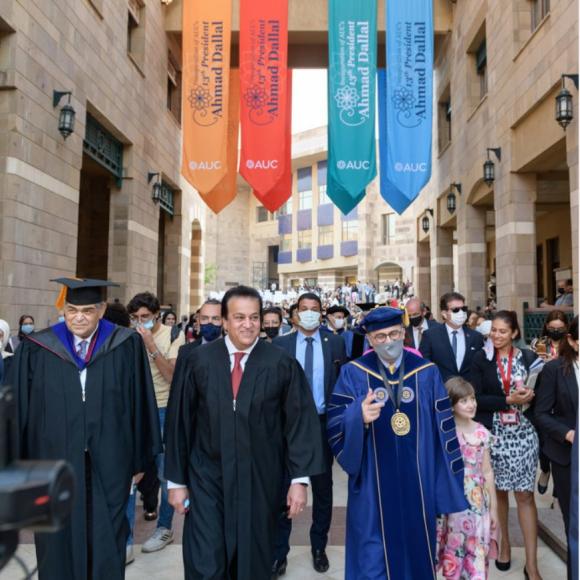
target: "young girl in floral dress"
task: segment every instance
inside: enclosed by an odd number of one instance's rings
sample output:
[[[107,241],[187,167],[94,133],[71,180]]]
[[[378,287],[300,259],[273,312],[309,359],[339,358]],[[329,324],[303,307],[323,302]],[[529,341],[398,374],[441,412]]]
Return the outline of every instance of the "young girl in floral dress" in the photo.
[[[470,508],[463,512],[445,515],[438,522],[437,536],[439,547],[438,567],[443,577],[449,580],[484,580],[488,578],[489,559],[496,559],[498,549],[497,508],[494,477],[490,459],[491,434],[485,427],[473,420],[477,407],[474,390],[471,384],[458,376],[447,381],[446,385],[455,417],[458,440],[462,453],[465,468],[464,489]]]

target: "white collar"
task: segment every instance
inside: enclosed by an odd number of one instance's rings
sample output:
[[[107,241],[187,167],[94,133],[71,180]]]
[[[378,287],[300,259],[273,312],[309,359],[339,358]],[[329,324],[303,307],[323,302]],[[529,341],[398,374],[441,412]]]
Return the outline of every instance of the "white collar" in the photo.
[[[446,323],[445,322],[445,326],[447,330],[448,335],[451,337],[453,333],[453,332],[457,332],[458,335],[463,335],[464,333],[463,327],[458,328],[460,329],[455,329],[450,326]]]
[[[93,331],[89,337],[85,338],[78,337],[78,336],[73,334],[73,336],[75,348],[78,347],[79,344],[84,341],[88,342],[90,344],[91,341],[93,337],[97,331],[99,327],[99,323],[94,331]]]
[[[225,337],[225,344],[229,354],[231,356],[238,352],[244,352],[249,356],[253,349],[260,340],[258,336],[253,344],[247,348],[243,350],[239,350],[233,343],[227,334]]]

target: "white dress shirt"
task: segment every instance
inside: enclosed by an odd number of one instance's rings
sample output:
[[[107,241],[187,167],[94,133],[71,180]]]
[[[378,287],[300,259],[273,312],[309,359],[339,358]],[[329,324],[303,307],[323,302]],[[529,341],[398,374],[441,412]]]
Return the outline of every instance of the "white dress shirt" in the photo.
[[[457,331],[457,350],[456,359],[457,369],[460,370],[465,357],[466,349],[466,339],[465,334],[463,328],[455,329],[446,324],[445,326],[447,330],[449,339],[451,346],[453,343],[453,332]]]
[[[230,359],[230,372],[232,372],[235,364],[235,353],[243,352],[247,355],[241,358],[240,364],[243,372],[250,354],[260,339],[258,337],[252,345],[246,349],[240,350],[234,345],[228,335],[226,335],[224,340]],[[308,485],[310,482],[310,477],[301,477],[292,479],[292,484],[299,483]],[[168,480],[168,489],[186,488],[186,485],[177,484]]]
[[[78,352],[79,346],[81,342],[86,341],[87,343],[87,352],[93,338],[98,328],[98,324],[97,327],[93,332],[88,338],[82,338],[77,336],[73,334],[74,343],[74,347],[75,353]],[[86,366],[82,371],[79,371],[79,375],[82,391],[82,395],[83,403],[85,400],[85,391],[87,372]]]
[[[422,324],[418,327],[412,327],[414,344],[415,349],[419,349],[422,335],[429,327],[427,319],[423,318]]]

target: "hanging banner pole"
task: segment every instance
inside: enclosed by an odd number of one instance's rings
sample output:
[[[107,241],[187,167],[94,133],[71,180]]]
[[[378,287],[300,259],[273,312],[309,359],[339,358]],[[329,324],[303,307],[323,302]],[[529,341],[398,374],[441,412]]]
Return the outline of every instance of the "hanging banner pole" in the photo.
[[[414,201],[431,177],[433,73],[433,0],[406,0],[402,2],[387,1],[387,72],[379,75],[380,98],[379,109],[380,118],[379,129],[379,141],[381,162],[380,173],[381,196],[400,214]]]
[[[240,172],[253,190],[262,196],[266,196],[280,181],[285,171],[286,134],[287,119],[286,108],[289,102],[287,92],[288,10],[288,0],[240,0],[240,37],[241,127],[242,134]]]
[[[329,0],[329,32],[328,151],[329,159],[328,163],[329,195],[341,209],[361,200],[367,186],[376,176],[375,116],[376,92],[377,0]]]
[[[229,83],[231,31],[231,0],[213,0],[209,2],[183,1],[183,57],[182,61],[183,145],[182,173],[189,183],[201,193],[207,193],[216,187],[227,172],[227,149],[229,98],[230,92]]]

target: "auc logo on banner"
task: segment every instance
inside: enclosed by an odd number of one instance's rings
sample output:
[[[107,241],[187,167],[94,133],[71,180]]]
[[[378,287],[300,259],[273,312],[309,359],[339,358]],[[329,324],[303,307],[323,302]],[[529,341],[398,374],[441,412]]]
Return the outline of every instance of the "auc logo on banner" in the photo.
[[[337,160],[336,166],[338,170],[366,170],[370,169],[370,160]]]
[[[190,170],[194,171],[199,170],[209,170],[207,171],[216,170],[221,170],[222,166],[222,162],[218,160],[212,161],[190,161],[189,166]]]
[[[224,116],[224,83],[227,72],[224,60],[224,21],[196,21],[193,27],[193,52],[196,56],[196,60],[190,64],[194,67],[193,82],[194,86],[189,91],[188,99],[192,112],[193,121],[199,126],[210,126],[214,124]]]
[[[402,58],[396,62],[399,68],[394,72],[397,83],[392,95],[393,107],[397,112],[396,119],[400,126],[407,128],[419,127],[425,121],[430,121],[427,117],[427,71],[426,67],[427,47],[427,26],[425,22],[398,22],[396,29],[396,39],[397,49]]]
[[[340,21],[338,39],[339,51],[336,57],[340,63],[336,69],[340,76],[337,81],[338,87],[334,95],[339,112],[340,121],[345,125],[355,127],[370,121],[370,109],[371,83],[375,79],[371,79],[370,46],[370,25],[368,21],[349,21]]]
[[[279,159],[274,159],[272,160],[246,160],[246,167],[249,169],[277,169],[279,166]]]
[[[280,86],[281,82],[281,54],[281,22],[275,19],[253,21],[250,30],[250,54],[245,56],[250,59],[251,81],[249,88],[245,92],[243,97],[248,108],[250,121],[257,125],[267,125],[275,121],[279,116],[281,92]]]

